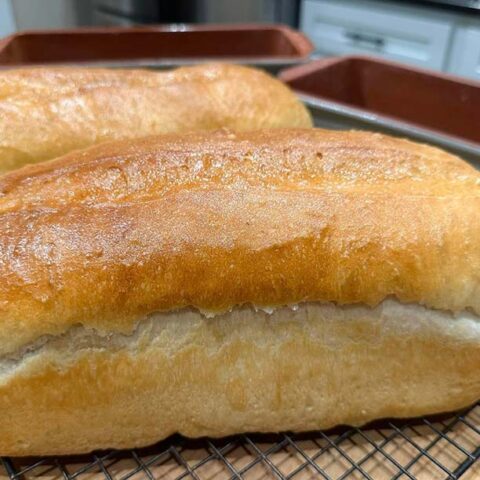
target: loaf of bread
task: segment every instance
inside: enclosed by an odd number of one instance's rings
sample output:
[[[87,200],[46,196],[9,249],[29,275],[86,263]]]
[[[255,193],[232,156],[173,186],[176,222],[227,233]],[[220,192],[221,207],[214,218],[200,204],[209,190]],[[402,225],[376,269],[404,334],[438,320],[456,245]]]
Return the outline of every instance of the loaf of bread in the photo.
[[[311,127],[311,121],[307,110],[284,84],[260,70],[234,65],[214,64],[182,68],[166,73],[137,70],[119,70],[76,68],[45,68],[13,70],[0,72],[0,173],[15,169],[29,163],[35,163],[54,158],[75,150],[110,140],[132,138],[155,134],[218,129],[224,127],[237,130],[284,127]]]
[[[339,424],[361,425],[376,418],[420,416],[465,407],[480,397],[480,174],[458,158],[434,148],[377,134],[306,129],[276,129],[242,133],[219,132],[161,136],[103,144],[2,176],[0,184],[0,455],[71,454],[106,448],[141,447],[177,432],[190,437],[231,435],[240,432],[300,431],[327,428]]]

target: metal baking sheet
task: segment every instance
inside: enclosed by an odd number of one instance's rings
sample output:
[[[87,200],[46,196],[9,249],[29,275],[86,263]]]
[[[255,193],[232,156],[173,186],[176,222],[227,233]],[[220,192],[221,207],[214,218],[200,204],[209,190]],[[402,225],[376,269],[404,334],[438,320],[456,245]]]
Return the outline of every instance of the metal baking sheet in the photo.
[[[379,131],[431,144],[450,151],[478,166],[480,161],[480,83],[446,74],[422,69],[377,58],[353,55],[348,56],[324,58],[281,71],[279,77],[298,93],[311,110],[317,125],[337,129],[366,129]]]
[[[98,67],[147,68],[163,69],[199,63],[218,61],[256,66],[275,72],[283,68],[304,63],[308,60],[313,50],[313,45],[304,34],[284,25],[271,24],[200,25],[174,24],[168,25],[133,27],[106,27],[20,32],[0,41],[0,68],[18,68],[35,65],[68,65]]]

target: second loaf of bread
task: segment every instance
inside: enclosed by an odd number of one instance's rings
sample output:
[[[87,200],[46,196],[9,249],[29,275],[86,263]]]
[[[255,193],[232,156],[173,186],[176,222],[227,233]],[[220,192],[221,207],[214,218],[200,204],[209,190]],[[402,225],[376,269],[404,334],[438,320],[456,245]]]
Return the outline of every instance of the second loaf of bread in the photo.
[[[154,134],[216,129],[225,127],[237,130],[284,127],[310,127],[311,122],[308,112],[289,89],[278,80],[259,70],[230,64],[214,64],[180,68],[169,72],[156,72],[144,70],[118,70],[79,68],[39,68],[4,71],[0,73],[0,173],[15,169],[29,163],[36,163],[62,155],[70,151],[106,141],[125,138],[135,138]]]

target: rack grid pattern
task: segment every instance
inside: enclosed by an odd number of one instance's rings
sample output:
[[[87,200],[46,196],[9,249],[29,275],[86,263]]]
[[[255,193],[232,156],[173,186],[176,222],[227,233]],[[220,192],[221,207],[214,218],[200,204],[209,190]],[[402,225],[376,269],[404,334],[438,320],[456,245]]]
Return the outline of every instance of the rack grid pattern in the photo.
[[[401,421],[395,420],[382,422],[363,429],[349,428],[307,434],[255,435],[243,435],[221,439],[188,440],[177,435],[150,448],[126,451],[115,451],[76,457],[14,459],[2,458],[3,472],[0,466],[0,478],[15,480],[44,479],[84,480],[171,479],[219,480],[228,479],[356,479],[428,480],[443,479],[480,479],[480,403],[468,410],[447,416]]]

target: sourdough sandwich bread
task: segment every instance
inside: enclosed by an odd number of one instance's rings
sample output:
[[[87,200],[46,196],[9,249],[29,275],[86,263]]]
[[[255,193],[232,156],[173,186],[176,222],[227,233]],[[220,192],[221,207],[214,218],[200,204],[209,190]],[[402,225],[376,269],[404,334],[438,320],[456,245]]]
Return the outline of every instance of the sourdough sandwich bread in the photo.
[[[4,71],[0,73],[0,173],[15,169],[29,163],[35,163],[54,158],[74,150],[115,139],[132,138],[161,133],[219,129],[225,127],[237,130],[284,127],[310,127],[311,121],[307,110],[284,84],[265,73],[251,68],[225,64],[213,64],[181,68],[168,72],[55,67]]]
[[[0,455],[64,454],[147,445],[176,432],[189,436],[219,436],[248,431],[312,430],[342,424],[360,425],[377,418],[415,416],[457,409],[480,399],[480,174],[460,159],[434,148],[377,134],[300,129],[278,129],[244,133],[219,132],[160,136],[106,143],[0,177],[0,412]]]

